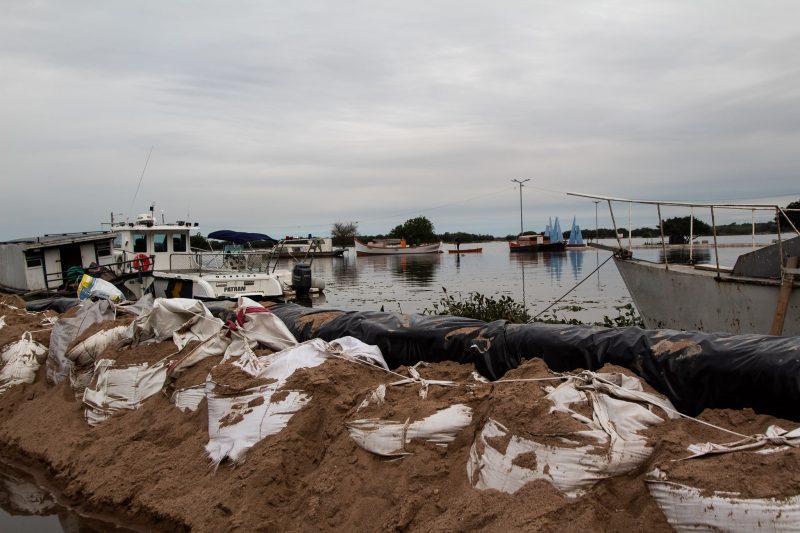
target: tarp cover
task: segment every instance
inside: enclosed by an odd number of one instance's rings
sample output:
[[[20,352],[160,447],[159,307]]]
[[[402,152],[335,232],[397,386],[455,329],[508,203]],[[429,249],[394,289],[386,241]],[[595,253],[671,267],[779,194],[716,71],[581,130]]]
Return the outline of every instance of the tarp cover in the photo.
[[[270,241],[273,243],[277,243],[278,241],[264,234],[260,233],[240,232],[231,230],[220,230],[209,233],[207,237],[211,239],[223,240],[237,244],[244,244],[255,241]]]
[[[756,335],[730,335],[668,330],[644,330],[636,327],[606,328],[582,326],[534,324],[522,325],[499,321],[488,323],[478,320],[449,316],[405,315],[373,311],[349,312],[307,308],[294,304],[281,304],[271,308],[301,342],[316,337],[328,340],[350,335],[368,344],[377,345],[391,368],[423,361],[434,362],[448,360],[474,364],[479,372],[490,379],[498,379],[525,359],[542,358],[555,372],[579,369],[596,370],[608,362],[633,370],[652,386],[667,396],[678,409],[687,414],[696,415],[706,408],[750,408],[779,417],[800,420],[800,353],[800,338]],[[318,317],[307,316],[316,313],[327,313]]]

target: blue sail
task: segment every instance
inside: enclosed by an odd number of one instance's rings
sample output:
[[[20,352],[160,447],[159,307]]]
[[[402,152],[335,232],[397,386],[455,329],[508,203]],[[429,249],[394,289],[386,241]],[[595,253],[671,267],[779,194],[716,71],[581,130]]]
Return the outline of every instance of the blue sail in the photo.
[[[550,233],[550,242],[554,243],[563,241],[563,234],[558,217],[556,218]]]
[[[574,216],[572,227],[570,233],[568,244],[571,245],[582,245],[584,244],[581,233],[580,228],[576,223],[576,219]]]

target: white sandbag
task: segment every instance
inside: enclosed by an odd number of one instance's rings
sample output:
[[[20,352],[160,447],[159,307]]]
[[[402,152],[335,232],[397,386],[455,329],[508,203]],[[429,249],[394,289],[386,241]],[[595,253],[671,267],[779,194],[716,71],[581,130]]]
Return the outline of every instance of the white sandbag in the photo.
[[[103,354],[108,347],[115,344],[125,337],[129,327],[124,325],[101,331],[94,334],[77,344],[66,353],[65,357],[77,365],[82,366],[92,364]]]
[[[152,308],[142,311],[141,315],[132,323],[130,335],[135,345],[146,341],[159,342],[172,338],[178,349],[181,350],[191,340],[203,341],[219,332],[223,324],[221,320],[214,317],[201,301],[192,299],[178,298],[157,298],[154,302]]]
[[[126,409],[131,410],[137,409],[143,401],[161,390],[166,379],[166,366],[163,361],[151,366],[146,363],[118,367],[114,367],[115,361],[106,359],[101,359],[95,363],[94,377],[91,384],[84,391],[83,401],[86,406],[85,417],[88,423],[93,426],[105,420],[115,412]]]
[[[14,385],[25,383],[33,383],[40,365],[38,358],[44,356],[47,351],[46,347],[32,339],[31,333],[25,331],[19,341],[14,342],[4,349],[1,356],[3,363],[2,369],[0,369],[0,393],[4,392]]]
[[[559,438],[565,446],[542,443],[513,434],[504,453],[493,447],[487,439],[494,437],[508,437],[509,429],[491,418],[480,432],[470,451],[467,470],[470,482],[476,489],[494,489],[513,494],[529,482],[539,479],[546,480],[569,497],[578,497],[600,480],[629,472],[644,463],[652,452],[645,437],[638,433],[645,428],[662,423],[663,419],[648,409],[645,404],[661,406],[671,417],[676,416],[674,408],[666,398],[644,392],[638,379],[618,374],[599,374],[587,371],[571,377],[556,388],[551,388],[546,398],[554,404],[551,410],[565,412],[586,426],[586,430],[566,434]],[[591,419],[571,409],[570,405],[590,403],[593,413]],[[513,463],[522,454],[534,454],[535,466],[530,468]]]
[[[216,356],[224,356],[231,343],[226,327],[216,334],[195,346],[184,354],[170,362],[167,373],[170,378],[176,379],[187,370],[207,357]]]
[[[656,468],[646,481],[650,493],[666,517],[669,524],[678,532],[715,531],[723,531],[735,533],[747,533],[755,531],[772,532],[784,532],[797,531],[800,523],[800,495],[780,500],[773,498],[743,498],[729,492],[714,492],[709,495],[703,495],[704,491],[685,485],[668,481],[665,474]]]
[[[237,332],[248,341],[250,348],[254,348],[256,344],[276,351],[280,351],[297,345],[299,343],[285,324],[273,313],[258,303],[246,297],[240,297],[237,302],[236,315],[236,321],[228,324],[230,329]],[[239,351],[235,355],[242,353]]]
[[[18,341],[12,343],[6,346],[0,354],[0,360],[4,363],[8,363],[13,361],[22,357],[27,357],[33,355],[36,360],[43,360],[47,353],[47,347],[33,340],[31,332],[24,332]]]
[[[401,422],[376,419],[361,419],[347,422],[346,425],[351,437],[359,446],[368,451],[383,456],[390,457],[406,455],[405,446],[413,440],[418,439],[438,444],[445,445],[453,441],[458,433],[470,424],[472,417],[472,409],[464,404],[455,404],[421,420],[413,422]]]
[[[297,346],[271,355],[258,358],[249,351],[236,362],[242,369],[255,377],[277,380],[269,384],[255,387],[234,395],[218,394],[213,379],[206,382],[209,417],[209,441],[206,450],[212,462],[218,464],[227,457],[235,463],[242,460],[246,451],[260,440],[283,429],[293,414],[304,406],[312,398],[301,391],[290,391],[285,399],[274,403],[270,399],[297,369],[316,367],[327,359],[327,343],[319,339],[313,339]]]
[[[206,387],[209,416],[209,440],[206,450],[212,462],[217,465],[227,457],[235,463],[243,460],[245,452],[256,443],[266,437],[280,432],[288,423],[292,416],[311,400],[311,394],[298,390],[281,390],[280,401],[272,401],[273,395],[283,387],[297,369],[317,367],[333,355],[356,360],[359,356],[351,356],[348,351],[341,351],[341,344],[336,349],[322,339],[314,339],[268,356],[256,357],[245,344],[245,353],[233,363],[253,377],[276,380],[270,384],[254,387],[234,395],[219,393],[213,380],[207,380]],[[355,353],[375,352],[359,341],[351,345]]]
[[[177,408],[183,412],[192,411],[196,411],[199,407],[199,405],[206,396],[206,388],[205,384],[198,385],[181,389],[175,391],[171,397],[171,401]]]
[[[69,372],[73,363],[64,355],[72,342],[84,331],[95,323],[115,319],[115,307],[107,300],[100,300],[93,302],[88,300],[81,303],[75,316],[61,319],[56,322],[51,332],[47,362],[47,379],[50,383],[57,384],[69,376]]]
[[[349,336],[345,336],[334,340],[329,344],[334,353],[346,353],[348,357],[380,366],[385,369],[389,368],[385,361],[379,348],[373,345],[368,345],[353,337]]]

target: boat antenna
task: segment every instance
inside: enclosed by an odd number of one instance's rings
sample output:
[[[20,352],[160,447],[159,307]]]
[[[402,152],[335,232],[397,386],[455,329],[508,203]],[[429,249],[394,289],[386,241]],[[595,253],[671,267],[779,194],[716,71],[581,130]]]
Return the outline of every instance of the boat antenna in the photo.
[[[140,177],[135,194],[132,201],[130,210],[133,212],[135,201],[138,195],[143,179],[145,172],[147,167],[154,147],[152,145],[147,157],[142,171]]]

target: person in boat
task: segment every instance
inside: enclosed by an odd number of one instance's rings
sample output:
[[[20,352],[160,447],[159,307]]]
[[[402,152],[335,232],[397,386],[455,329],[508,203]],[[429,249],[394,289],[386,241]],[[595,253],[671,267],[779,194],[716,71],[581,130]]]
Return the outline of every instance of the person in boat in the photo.
[[[460,239],[458,238],[456,238],[455,241],[457,251],[460,251]]]

